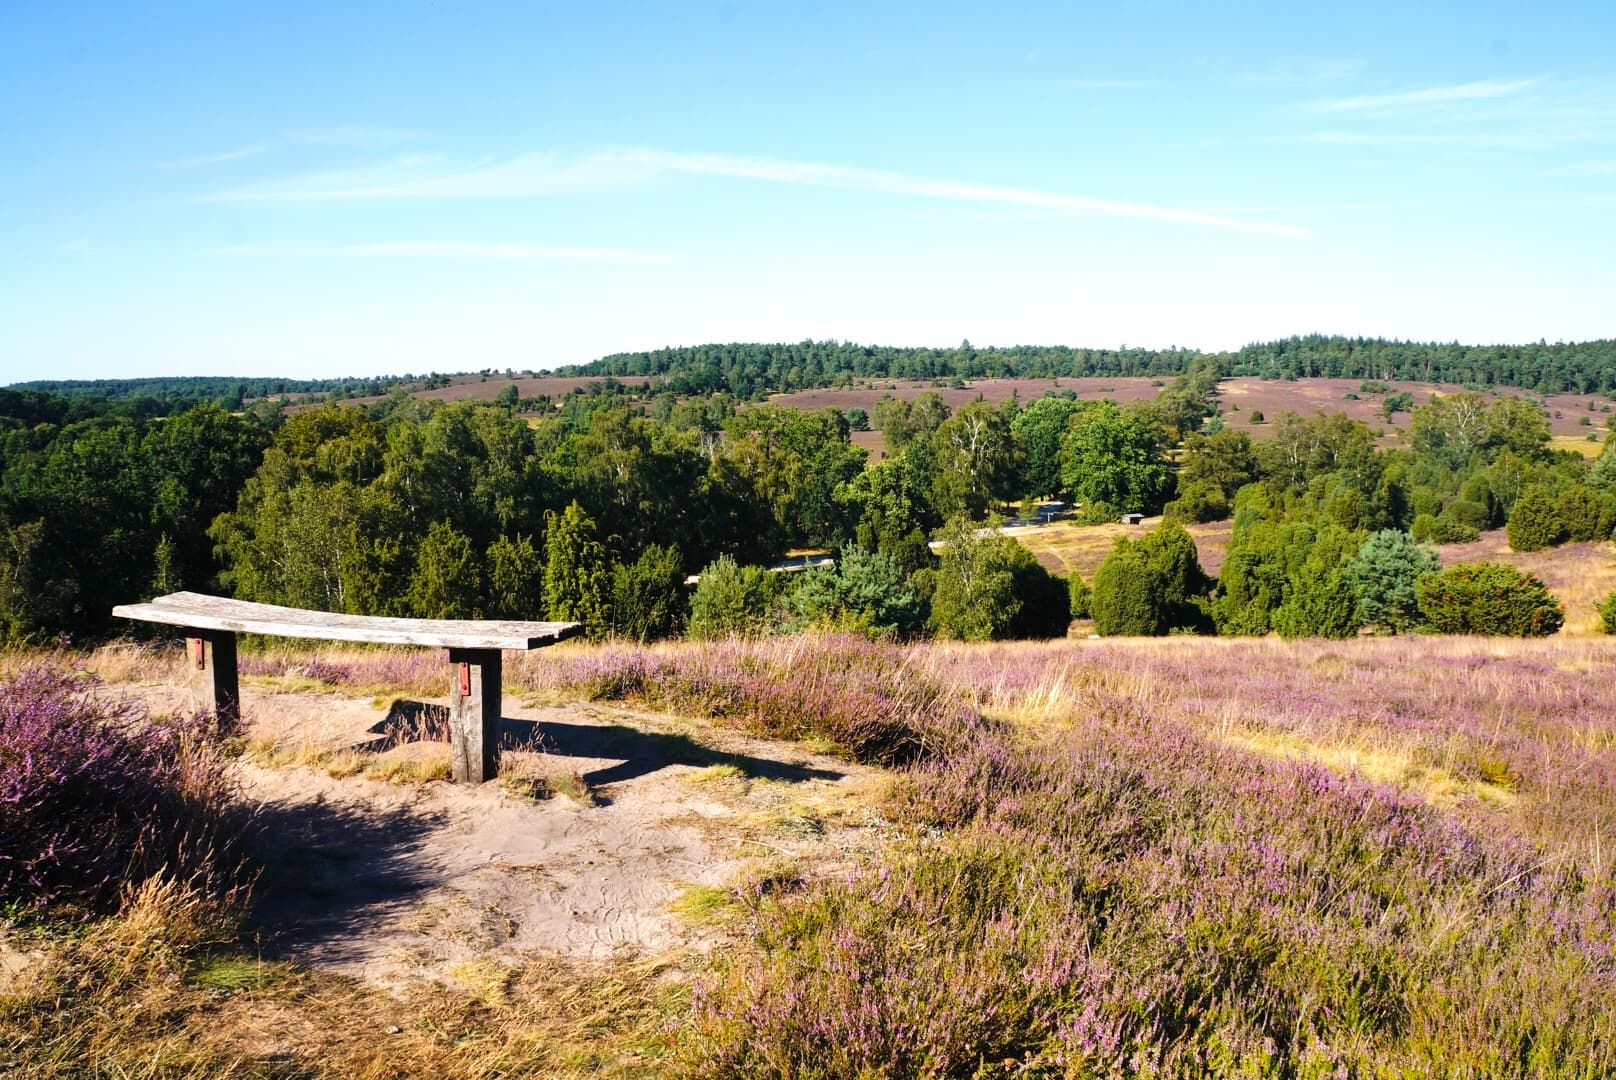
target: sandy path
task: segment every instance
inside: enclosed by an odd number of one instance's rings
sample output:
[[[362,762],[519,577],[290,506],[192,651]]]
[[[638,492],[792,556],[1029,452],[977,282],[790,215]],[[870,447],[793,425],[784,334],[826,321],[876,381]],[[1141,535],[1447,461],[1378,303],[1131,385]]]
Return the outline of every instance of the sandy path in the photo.
[[[692,726],[675,718],[639,715],[587,706],[527,707],[511,697],[504,704],[507,743],[528,748],[507,753],[507,762],[534,776],[581,774],[602,797],[602,806],[586,806],[560,795],[537,802],[494,782],[470,788],[441,781],[395,783],[359,775],[338,777],[316,767],[238,763],[244,795],[259,810],[259,848],[265,863],[253,926],[266,954],[291,956],[382,984],[442,975],[469,961],[512,962],[533,951],[599,960],[622,948],[656,951],[704,941],[703,931],[670,912],[669,905],[692,885],[726,886],[761,858],[787,852],[804,865],[840,861],[880,832],[859,819],[876,772],[785,745]],[[252,738],[333,749],[384,746],[397,704],[310,693],[278,694],[249,687],[243,704]],[[383,757],[447,753],[441,743],[408,742],[383,751]],[[758,823],[809,821],[815,828],[781,837]],[[740,771],[714,779],[706,766],[720,758]]]

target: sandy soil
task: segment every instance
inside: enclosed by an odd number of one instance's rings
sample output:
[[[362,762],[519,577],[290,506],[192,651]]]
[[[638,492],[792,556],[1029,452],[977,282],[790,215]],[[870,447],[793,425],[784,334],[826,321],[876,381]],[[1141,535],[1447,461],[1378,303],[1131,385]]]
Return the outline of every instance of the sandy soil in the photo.
[[[824,874],[879,841],[884,824],[866,807],[883,774],[787,744],[752,739],[668,716],[603,709],[591,705],[529,706],[510,696],[504,701],[505,772],[531,777],[582,777],[600,801],[592,806],[561,793],[538,801],[500,781],[469,787],[436,780],[395,782],[351,774],[354,751],[375,764],[447,756],[447,745],[434,740],[438,702],[358,700],[313,692],[280,693],[249,685],[243,690],[249,740],[258,751],[237,763],[244,796],[257,809],[263,873],[249,930],[266,956],[289,956],[383,985],[443,976],[472,960],[511,963],[536,952],[598,961],[624,949],[657,953],[678,946],[708,947],[716,940],[700,923],[669,909],[694,886],[735,887],[766,865],[788,860],[799,874]],[[165,685],[129,688],[158,711],[185,707],[184,691]],[[269,746],[305,764],[270,764]]]

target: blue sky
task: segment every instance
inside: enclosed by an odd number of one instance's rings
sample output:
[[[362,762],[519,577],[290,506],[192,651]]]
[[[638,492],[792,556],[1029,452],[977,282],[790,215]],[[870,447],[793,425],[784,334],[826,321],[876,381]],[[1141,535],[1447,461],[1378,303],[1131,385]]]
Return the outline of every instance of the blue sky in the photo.
[[[550,367],[618,351],[711,341],[835,339],[887,344],[1048,343],[1222,348],[1309,331],[1474,342],[1572,340],[1616,336],[1616,4],[754,4],[334,3],[106,5],[14,1],[0,10],[0,381],[179,374],[326,375]]]

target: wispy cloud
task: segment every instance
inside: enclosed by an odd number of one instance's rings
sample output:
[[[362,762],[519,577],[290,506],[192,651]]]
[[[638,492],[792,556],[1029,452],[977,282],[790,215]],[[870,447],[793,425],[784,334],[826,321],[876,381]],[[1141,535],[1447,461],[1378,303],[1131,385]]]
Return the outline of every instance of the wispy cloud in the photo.
[[[616,152],[618,159],[659,170],[923,198],[1037,208],[1067,212],[1208,226],[1245,232],[1292,237],[1305,235],[1305,230],[1287,225],[1245,220],[1191,210],[1059,192],[919,177],[900,173],[816,163],[719,155],[636,150]]]
[[[1488,80],[1390,93],[1323,99],[1303,103],[1302,107],[1310,111],[1325,113],[1390,112],[1509,97],[1522,93],[1536,86],[1540,80],[1532,78],[1505,81]]]
[[[635,264],[666,264],[674,260],[665,252],[619,248],[506,242],[497,243],[425,241],[399,241],[374,243],[294,245],[274,244],[245,244],[207,250],[207,254],[241,257],[310,259],[354,259],[401,258],[530,263]]]
[[[169,167],[197,167],[257,157],[294,146],[317,146],[372,151],[385,149],[420,137],[422,133],[406,129],[351,124],[288,130],[273,136],[215,152],[200,154],[168,162]]]
[[[1070,193],[928,178],[901,173],[830,164],[715,154],[672,152],[647,149],[619,149],[595,153],[569,162],[554,155],[527,154],[504,162],[487,157],[458,165],[436,155],[407,155],[373,168],[311,174],[205,195],[210,201],[305,201],[415,199],[534,198],[574,194],[649,182],[671,173],[892,195],[1204,226],[1249,233],[1291,237],[1306,235],[1305,230],[1289,225],[1242,219],[1192,210]]]

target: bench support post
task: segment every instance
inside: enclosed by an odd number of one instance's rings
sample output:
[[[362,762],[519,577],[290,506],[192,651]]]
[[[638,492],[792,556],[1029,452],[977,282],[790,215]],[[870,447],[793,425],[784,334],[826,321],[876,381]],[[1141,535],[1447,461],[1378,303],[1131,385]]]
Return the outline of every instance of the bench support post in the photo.
[[[234,632],[198,629],[186,629],[188,684],[196,707],[213,709],[221,729],[232,727],[240,721],[240,700],[237,664],[237,641]]]
[[[502,698],[502,652],[496,649],[449,649],[449,659],[453,667],[450,722],[451,734],[452,778],[457,783],[481,783],[494,778],[499,770]]]

